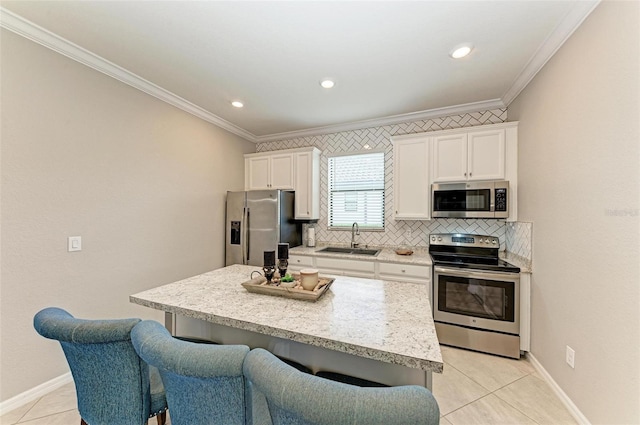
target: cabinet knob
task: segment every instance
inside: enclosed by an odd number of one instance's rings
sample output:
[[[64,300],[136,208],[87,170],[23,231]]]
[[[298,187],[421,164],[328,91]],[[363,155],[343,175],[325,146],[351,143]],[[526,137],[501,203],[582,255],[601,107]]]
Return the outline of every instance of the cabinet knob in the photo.
[[[464,176],[467,177],[467,173],[465,171]]]
[[[405,269],[400,270],[403,272],[401,273],[405,273]]]

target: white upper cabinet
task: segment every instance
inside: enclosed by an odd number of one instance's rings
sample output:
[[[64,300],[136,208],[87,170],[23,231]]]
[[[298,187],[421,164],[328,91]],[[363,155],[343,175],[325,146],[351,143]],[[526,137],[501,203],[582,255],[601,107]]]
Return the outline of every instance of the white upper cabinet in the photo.
[[[245,190],[259,190],[272,189],[295,190],[295,218],[302,220],[319,220],[320,210],[320,150],[314,147],[302,148],[251,154],[245,154]]]
[[[472,180],[499,180],[505,178],[505,128],[484,130],[462,130],[442,135],[433,136],[433,157],[432,161],[433,173],[433,182],[452,182]]]
[[[494,129],[496,130],[476,131],[468,132],[468,176],[469,180],[499,180],[505,178],[505,129]]]
[[[294,190],[295,157],[293,153],[271,153],[265,154],[249,154],[245,155],[245,190],[278,189]]]
[[[395,220],[426,220],[430,219],[429,160],[429,137],[422,135],[392,137],[394,161],[393,178]]]
[[[461,134],[450,134],[433,137],[432,141],[433,145],[433,155],[432,162],[434,182],[448,182],[463,181],[467,180],[468,154],[468,140],[466,132]]]
[[[461,182],[473,180],[509,180],[510,200],[508,221],[517,221],[518,159],[517,138],[518,122],[508,122],[481,126],[397,136],[392,137],[394,157],[393,182],[395,220],[431,220],[431,183],[448,182]]]
[[[319,219],[320,213],[320,151],[315,147],[310,149],[296,153],[295,168],[295,218],[303,220],[315,220]]]

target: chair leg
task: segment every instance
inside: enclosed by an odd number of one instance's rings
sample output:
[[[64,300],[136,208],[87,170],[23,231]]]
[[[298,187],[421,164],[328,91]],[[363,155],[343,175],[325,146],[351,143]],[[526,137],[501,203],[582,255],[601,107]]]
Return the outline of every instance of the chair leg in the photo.
[[[158,425],[165,425],[166,423],[166,410],[161,413],[157,415],[156,416]]]

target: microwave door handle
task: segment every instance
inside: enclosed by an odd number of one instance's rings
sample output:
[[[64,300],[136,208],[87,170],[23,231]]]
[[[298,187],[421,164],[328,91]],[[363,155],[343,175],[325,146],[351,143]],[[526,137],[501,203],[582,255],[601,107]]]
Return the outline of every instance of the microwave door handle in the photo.
[[[519,280],[518,274],[516,273],[483,272],[475,272],[468,269],[460,269],[444,267],[440,266],[436,266],[434,269],[435,273],[444,274],[451,276],[470,278],[474,279],[495,280],[507,280],[511,281],[515,280]]]

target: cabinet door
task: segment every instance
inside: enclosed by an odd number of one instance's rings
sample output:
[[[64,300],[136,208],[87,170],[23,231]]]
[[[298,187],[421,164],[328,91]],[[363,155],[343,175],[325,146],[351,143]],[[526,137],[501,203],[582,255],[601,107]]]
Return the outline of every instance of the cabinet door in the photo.
[[[317,220],[319,217],[319,151],[315,150],[304,152],[296,153],[295,166],[295,219]]]
[[[467,180],[467,160],[468,156],[467,145],[467,133],[457,134],[438,136],[433,138],[433,160],[432,164],[433,170],[433,182],[448,182],[463,181]]]
[[[430,219],[429,200],[430,196],[429,165],[429,139],[425,137],[417,140],[413,139],[394,141],[394,178],[393,183],[394,195],[395,219],[406,220],[419,220]]]
[[[263,157],[254,157],[246,159],[245,164],[247,170],[245,186],[247,190],[251,190],[270,189],[270,171],[271,165],[269,156],[265,156]]]
[[[505,129],[497,129],[493,130],[472,132],[468,132],[468,148],[469,152],[468,159],[468,180],[492,180],[505,178]]]
[[[271,156],[271,175],[270,188],[275,189],[287,189],[294,190],[294,154],[278,154]]]
[[[327,274],[341,276],[339,275],[370,278],[375,278],[375,266],[373,261],[362,261],[346,259],[341,259],[322,257],[316,257],[316,263],[321,275]]]
[[[307,268],[314,268],[314,259],[310,256],[290,255],[288,263],[290,271],[294,272],[298,272],[302,269]]]

